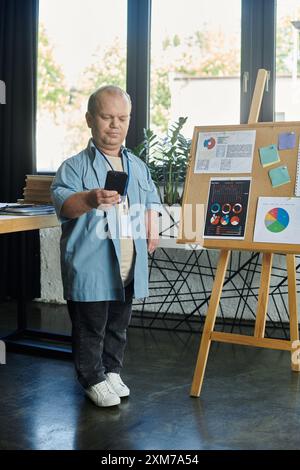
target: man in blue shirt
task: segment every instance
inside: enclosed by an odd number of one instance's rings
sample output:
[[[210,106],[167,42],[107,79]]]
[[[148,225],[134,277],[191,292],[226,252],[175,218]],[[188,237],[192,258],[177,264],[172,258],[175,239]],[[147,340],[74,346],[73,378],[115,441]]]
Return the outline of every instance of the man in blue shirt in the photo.
[[[61,249],[61,264],[64,293],[72,323],[72,341],[74,360],[78,378],[87,395],[98,406],[111,406],[119,404],[121,398],[129,395],[130,391],[120,377],[126,342],[126,331],[130,321],[133,297],[142,298],[148,296],[148,259],[147,252],[152,253],[159,244],[158,215],[161,211],[160,200],[146,164],[121,145],[127,134],[130,120],[131,102],[129,95],[117,86],[104,86],[93,93],[89,99],[86,120],[92,136],[86,149],[63,162],[58,170],[52,186],[52,196],[58,217],[62,224]],[[124,170],[128,176],[126,194],[121,197],[117,192],[104,189],[107,170]]]

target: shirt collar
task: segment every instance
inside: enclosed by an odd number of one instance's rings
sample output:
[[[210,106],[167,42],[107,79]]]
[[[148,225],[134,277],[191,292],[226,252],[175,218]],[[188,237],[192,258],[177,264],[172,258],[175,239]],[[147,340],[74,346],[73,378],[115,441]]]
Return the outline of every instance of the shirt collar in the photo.
[[[96,155],[97,150],[93,142],[92,138],[90,138],[88,143],[87,150],[90,158],[94,160]],[[124,155],[131,161],[133,160],[129,150],[125,147],[122,144],[121,149],[121,153],[123,157]]]
[[[87,150],[90,157],[91,158],[94,160],[95,157],[97,152],[97,148],[96,148],[92,138],[91,137],[88,143]],[[123,157],[124,153],[130,161],[132,161],[132,157],[130,154],[130,150],[125,147],[123,146],[125,145],[121,145],[121,153]]]

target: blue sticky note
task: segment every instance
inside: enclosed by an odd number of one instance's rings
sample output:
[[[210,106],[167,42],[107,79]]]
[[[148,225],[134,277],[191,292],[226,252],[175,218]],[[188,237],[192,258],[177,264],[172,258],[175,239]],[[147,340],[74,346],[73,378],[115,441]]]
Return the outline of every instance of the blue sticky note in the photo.
[[[273,188],[275,188],[291,182],[291,181],[287,166],[281,166],[273,169],[269,170],[269,175],[272,185]]]
[[[287,133],[283,133],[279,134],[278,145],[278,149],[281,150],[292,149],[295,147],[296,143],[296,136],[295,132],[285,132]]]
[[[261,163],[263,167],[266,167],[279,162],[280,160],[276,145],[273,144],[265,147],[261,147],[259,150]]]

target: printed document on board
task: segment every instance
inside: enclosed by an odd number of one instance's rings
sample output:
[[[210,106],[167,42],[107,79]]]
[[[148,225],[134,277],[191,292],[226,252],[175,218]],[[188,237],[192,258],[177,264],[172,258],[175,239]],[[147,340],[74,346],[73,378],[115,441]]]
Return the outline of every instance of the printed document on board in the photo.
[[[195,164],[194,173],[251,173],[252,169],[253,158],[256,134],[256,130],[243,130],[239,131],[209,132],[199,132],[198,137]]]

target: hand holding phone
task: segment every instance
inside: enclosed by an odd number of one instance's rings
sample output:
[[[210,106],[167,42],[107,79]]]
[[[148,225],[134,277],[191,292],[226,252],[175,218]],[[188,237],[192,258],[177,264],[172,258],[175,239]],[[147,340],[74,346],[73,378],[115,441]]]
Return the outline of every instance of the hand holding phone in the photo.
[[[99,188],[94,189],[90,190],[85,193],[85,200],[87,204],[90,208],[99,209],[105,210],[116,204],[120,203],[120,196],[117,191],[107,190]]]

